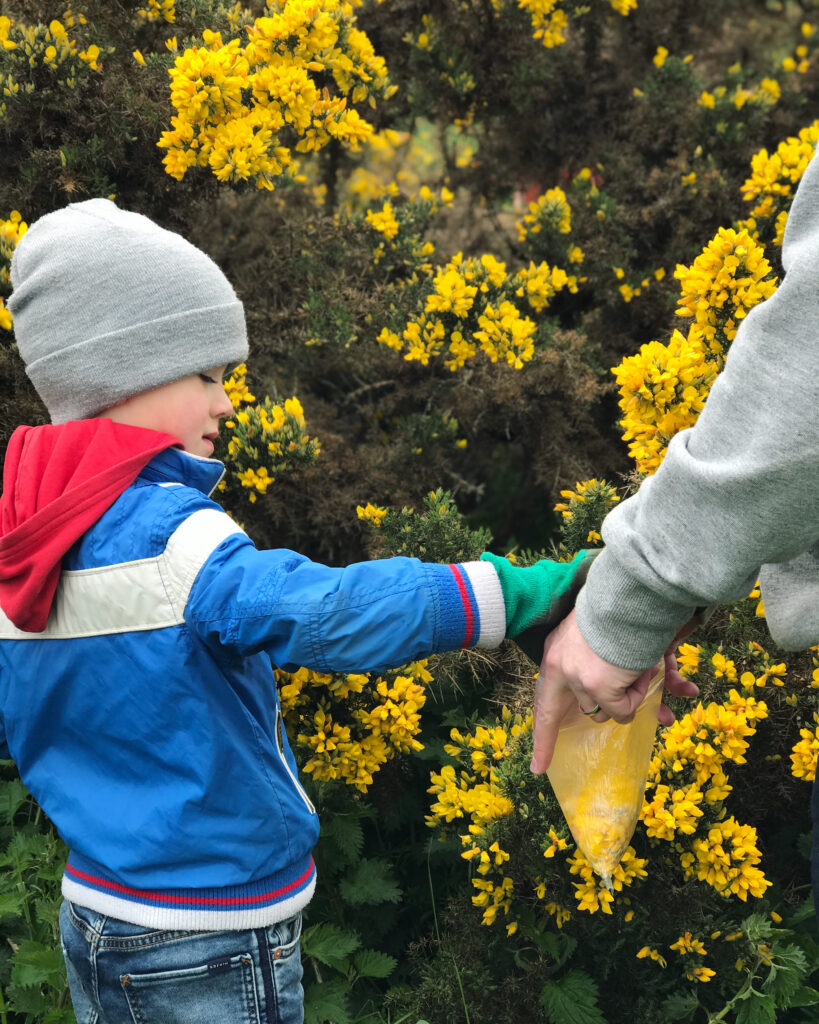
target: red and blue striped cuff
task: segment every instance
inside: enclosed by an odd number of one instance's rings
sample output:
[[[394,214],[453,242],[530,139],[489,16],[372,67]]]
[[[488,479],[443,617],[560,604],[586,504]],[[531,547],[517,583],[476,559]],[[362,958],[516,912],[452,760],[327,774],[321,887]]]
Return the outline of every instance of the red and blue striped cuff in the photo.
[[[262,927],[287,919],[300,911],[311,899],[315,887],[316,875],[315,864],[310,853],[301,861],[276,874],[242,885],[217,888],[139,889],[108,878],[103,869],[72,852],[66,867],[62,884],[63,896],[72,902],[104,915],[149,928],[180,930],[220,930]]]
[[[447,595],[447,607],[453,613],[446,630],[454,641],[449,647],[497,647],[505,637],[506,620],[505,603],[497,573],[491,563],[478,561],[447,565],[451,575],[454,593]]]

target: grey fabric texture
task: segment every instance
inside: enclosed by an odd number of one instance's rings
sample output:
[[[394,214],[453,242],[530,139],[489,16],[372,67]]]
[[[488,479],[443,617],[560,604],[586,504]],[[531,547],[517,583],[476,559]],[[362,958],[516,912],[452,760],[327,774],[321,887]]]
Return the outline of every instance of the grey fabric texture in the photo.
[[[133,395],[207,369],[245,360],[248,349],[243,307],[227,279],[212,259],[179,235],[162,228],[143,215],[123,210],[107,199],[94,199],[68,206],[39,218],[18,243],[11,263],[12,294],[7,305],[13,317],[14,335],[28,374],[55,423],[90,417]]]
[[[586,641],[604,660],[627,669],[644,669],[656,663],[680,626],[688,620],[696,607],[732,601],[747,595],[759,577],[768,626],[776,643],[793,651],[819,643],[819,159],[813,158],[802,179],[788,217],[782,253],[785,276],[776,292],[744,319],[696,425],[673,438],[658,472],[644,481],[637,493],[608,514],[601,533],[606,546],[593,564],[576,606],[577,623]]]

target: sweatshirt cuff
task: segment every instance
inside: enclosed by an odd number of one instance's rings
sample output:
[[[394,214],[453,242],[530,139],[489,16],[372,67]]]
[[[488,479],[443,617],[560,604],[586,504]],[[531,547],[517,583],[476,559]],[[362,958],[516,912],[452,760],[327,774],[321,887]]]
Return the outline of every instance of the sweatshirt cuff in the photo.
[[[601,658],[621,668],[637,671],[645,670],[659,661],[680,627],[694,615],[696,606],[672,602],[642,584],[624,571],[609,552],[604,549],[591,566],[585,586],[580,592],[575,607],[577,625],[586,642]]]
[[[474,647],[490,648],[498,646],[506,636],[506,612],[504,599],[497,573],[490,563],[476,561],[440,566],[445,574],[444,583],[442,629],[440,639],[440,650]]]

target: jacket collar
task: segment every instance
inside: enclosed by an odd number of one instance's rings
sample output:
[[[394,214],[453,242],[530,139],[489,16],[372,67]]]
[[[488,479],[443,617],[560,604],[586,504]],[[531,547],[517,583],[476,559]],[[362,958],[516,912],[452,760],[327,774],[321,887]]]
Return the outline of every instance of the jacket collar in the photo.
[[[167,483],[180,483],[194,488],[210,496],[225,474],[225,467],[219,460],[202,457],[186,452],[179,448],[168,447],[152,458],[139,475],[140,479],[152,482]]]

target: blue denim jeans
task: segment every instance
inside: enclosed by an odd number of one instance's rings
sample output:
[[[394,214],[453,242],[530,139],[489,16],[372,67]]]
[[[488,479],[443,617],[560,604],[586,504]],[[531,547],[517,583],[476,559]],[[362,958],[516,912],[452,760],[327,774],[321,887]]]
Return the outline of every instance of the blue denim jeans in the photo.
[[[302,971],[300,953],[301,914],[270,927],[241,931],[197,932],[151,930],[112,919],[65,901],[61,907],[60,928],[72,999],[78,1024],[303,1024]]]

